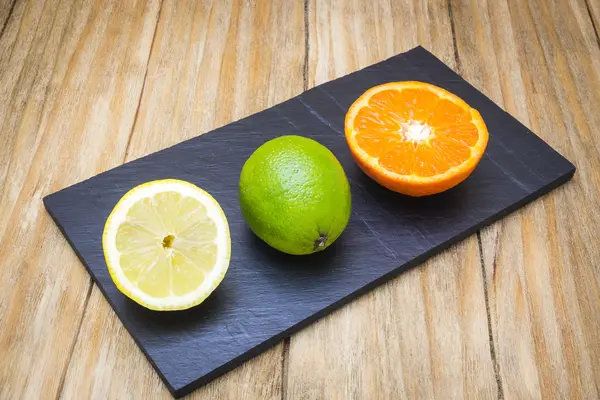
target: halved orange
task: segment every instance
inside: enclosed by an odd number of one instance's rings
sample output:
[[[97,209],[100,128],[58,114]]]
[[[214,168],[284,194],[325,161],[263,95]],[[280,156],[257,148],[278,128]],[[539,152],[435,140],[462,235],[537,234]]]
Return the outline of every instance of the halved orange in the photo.
[[[345,117],[345,135],[352,154],[363,171],[380,184],[394,191],[413,196],[423,196],[442,192],[458,184],[468,177],[481,159],[488,142],[488,131],[480,114],[459,97],[439,87],[423,82],[407,81],[386,83],[369,89],[352,104]]]

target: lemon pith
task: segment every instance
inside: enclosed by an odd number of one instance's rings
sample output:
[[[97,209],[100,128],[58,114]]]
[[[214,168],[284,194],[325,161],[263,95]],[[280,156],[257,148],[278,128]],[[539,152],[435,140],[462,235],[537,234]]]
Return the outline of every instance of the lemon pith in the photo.
[[[102,239],[104,254],[110,275],[119,290],[134,301],[152,310],[183,310],[199,304],[206,299],[222,280],[228,268],[230,256],[230,237],[226,217],[215,199],[197,186],[181,180],[167,179],[145,183],[133,188],[121,198],[107,219]]]

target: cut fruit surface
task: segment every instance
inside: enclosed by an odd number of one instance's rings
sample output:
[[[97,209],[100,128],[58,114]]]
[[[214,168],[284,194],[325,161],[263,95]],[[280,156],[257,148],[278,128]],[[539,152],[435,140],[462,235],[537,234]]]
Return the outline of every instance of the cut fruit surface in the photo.
[[[110,275],[120,291],[138,303],[152,310],[183,310],[194,306],[204,301],[222,280],[228,268],[230,256],[230,236],[226,217],[215,199],[197,186],[184,181],[168,179],[145,183],[130,190],[117,204],[107,219],[103,235],[103,250]]]
[[[468,177],[482,157],[488,141],[488,131],[480,113],[457,96],[439,87],[424,82],[409,81],[388,83],[369,89],[354,102],[345,117],[345,135],[351,151],[357,163],[365,173],[382,185],[394,191],[413,196],[421,196],[442,192],[458,184]]]

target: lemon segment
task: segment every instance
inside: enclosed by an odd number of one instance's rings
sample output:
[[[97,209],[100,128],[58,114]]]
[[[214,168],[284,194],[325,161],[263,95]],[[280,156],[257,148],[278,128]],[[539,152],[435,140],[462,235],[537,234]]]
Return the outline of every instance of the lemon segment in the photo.
[[[168,179],[146,183],[131,189],[117,204],[107,219],[103,235],[103,250],[110,275],[120,291],[138,303],[152,310],[183,310],[194,306],[204,301],[222,280],[228,268],[230,256],[230,236],[226,217],[215,199],[197,186],[181,180]]]

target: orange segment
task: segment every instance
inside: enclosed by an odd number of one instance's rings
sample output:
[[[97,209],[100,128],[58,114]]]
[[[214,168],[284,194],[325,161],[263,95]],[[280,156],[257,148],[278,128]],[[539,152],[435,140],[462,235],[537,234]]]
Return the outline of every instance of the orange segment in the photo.
[[[477,128],[474,124],[470,122],[461,123],[439,127],[435,129],[437,136],[445,136],[462,143],[468,147],[472,147],[476,145],[479,138],[479,132]]]
[[[345,133],[348,144],[357,163],[365,172],[379,183],[392,190],[412,196],[420,196],[438,193],[453,187],[468,177],[482,157],[488,141],[488,131],[479,113],[457,96],[439,87],[423,82],[408,81],[404,82],[393,82],[371,88],[355,101],[346,115]]]
[[[371,157],[378,158],[382,157],[389,149],[402,145],[402,141],[394,134],[387,132],[379,132],[375,131],[371,132],[367,131],[357,137],[357,141],[363,150],[371,156]]]
[[[400,122],[399,118],[391,113],[380,112],[377,108],[365,107],[358,112],[354,122],[354,128],[358,131],[362,131],[368,134],[379,133],[385,133],[392,132],[400,128]]]
[[[442,127],[471,121],[470,108],[466,109],[460,105],[446,99],[441,99],[430,117],[426,122],[428,124],[433,127]]]
[[[400,142],[395,146],[390,146],[385,153],[379,160],[379,164],[386,169],[402,175],[410,175],[413,170],[414,157],[411,156],[414,152],[414,144],[407,142]]]

